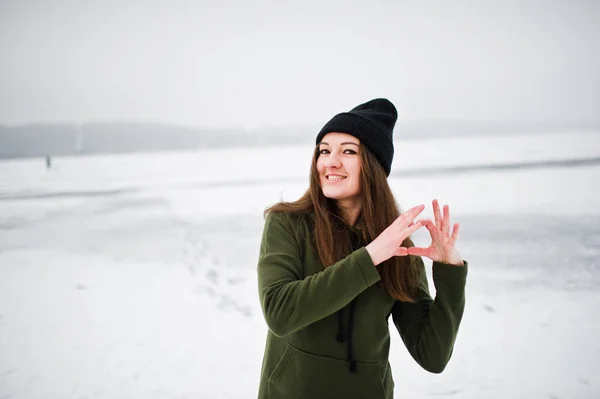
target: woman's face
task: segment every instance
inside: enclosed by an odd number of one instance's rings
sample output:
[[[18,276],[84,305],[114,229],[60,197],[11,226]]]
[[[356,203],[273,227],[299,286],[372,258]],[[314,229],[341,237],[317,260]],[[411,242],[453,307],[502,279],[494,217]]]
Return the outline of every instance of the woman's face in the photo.
[[[347,208],[357,207],[359,203],[361,162],[360,149],[360,141],[356,137],[343,133],[332,132],[325,135],[319,145],[319,156],[317,160],[317,169],[322,190],[324,195],[328,198],[336,200],[340,206]]]

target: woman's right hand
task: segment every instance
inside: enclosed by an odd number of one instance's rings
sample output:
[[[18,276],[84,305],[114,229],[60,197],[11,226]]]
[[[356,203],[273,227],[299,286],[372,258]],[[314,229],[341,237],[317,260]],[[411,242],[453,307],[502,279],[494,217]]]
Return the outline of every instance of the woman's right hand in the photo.
[[[404,240],[418,230],[422,225],[420,221],[414,224],[414,220],[424,209],[425,205],[418,205],[403,213],[374,240],[365,247],[373,262],[376,266],[391,258],[393,256],[405,256],[409,254],[407,248],[401,246]]]

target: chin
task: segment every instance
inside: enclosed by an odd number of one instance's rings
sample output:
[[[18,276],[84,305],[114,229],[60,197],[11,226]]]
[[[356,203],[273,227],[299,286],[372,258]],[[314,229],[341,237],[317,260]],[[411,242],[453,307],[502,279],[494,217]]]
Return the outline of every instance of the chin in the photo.
[[[322,187],[321,190],[324,195],[329,198],[336,197],[343,195],[343,190],[338,189],[340,188],[332,187]]]
[[[351,197],[351,195],[334,190],[322,190],[323,195],[327,198],[329,199],[336,200],[342,200]]]
[[[333,200],[337,199],[335,195],[331,193],[325,192],[327,191],[322,191],[323,194],[326,198],[331,199],[335,199]]]

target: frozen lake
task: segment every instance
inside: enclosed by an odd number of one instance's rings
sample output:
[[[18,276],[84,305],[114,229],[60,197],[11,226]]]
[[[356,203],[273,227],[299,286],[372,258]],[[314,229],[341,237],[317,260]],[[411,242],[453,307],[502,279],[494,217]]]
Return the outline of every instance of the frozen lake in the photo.
[[[43,159],[0,161],[0,398],[256,398],[266,330],[258,302],[255,272],[264,208],[280,199],[295,200],[306,188],[312,145],[303,146],[119,155],[55,159],[53,169],[46,171]],[[443,375],[432,375],[418,368],[392,330],[391,362],[398,398],[436,397],[485,398],[600,398],[600,150],[600,133],[571,133],[564,134],[398,141],[390,182],[403,209],[424,202],[431,217],[431,199],[450,204],[454,221],[462,222],[458,248],[471,265],[467,286],[467,305],[452,360]],[[425,231],[417,233],[416,242],[426,243]]]

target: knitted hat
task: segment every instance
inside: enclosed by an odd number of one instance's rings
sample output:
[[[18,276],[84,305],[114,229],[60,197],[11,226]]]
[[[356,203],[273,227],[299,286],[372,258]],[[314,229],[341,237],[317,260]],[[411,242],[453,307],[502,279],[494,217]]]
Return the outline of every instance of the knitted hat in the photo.
[[[393,142],[393,131],[397,118],[397,111],[394,105],[388,99],[378,98],[357,106],[348,112],[337,114],[328,122],[324,126],[316,137],[316,144],[319,144],[324,136],[330,132],[336,132],[349,134],[359,139],[375,156],[383,167],[387,175],[389,176],[394,153]]]

